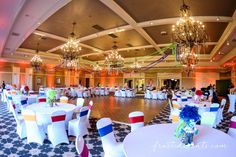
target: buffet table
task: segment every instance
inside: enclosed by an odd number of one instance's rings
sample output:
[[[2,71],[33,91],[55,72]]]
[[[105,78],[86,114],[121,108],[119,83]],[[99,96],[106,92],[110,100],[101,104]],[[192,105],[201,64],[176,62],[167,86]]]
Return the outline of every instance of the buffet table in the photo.
[[[126,157],[157,157],[155,156],[162,157],[172,157],[176,156],[187,157],[194,157],[205,156],[220,157],[225,156],[230,157],[234,157],[236,153],[236,141],[228,135],[223,132],[209,127],[203,126],[197,126],[198,130],[199,130],[199,134],[194,137],[194,146],[190,147],[183,145],[178,138],[174,137],[174,133],[177,126],[177,124],[159,124],[155,125],[152,125],[141,128],[127,135],[123,142],[123,146]]]

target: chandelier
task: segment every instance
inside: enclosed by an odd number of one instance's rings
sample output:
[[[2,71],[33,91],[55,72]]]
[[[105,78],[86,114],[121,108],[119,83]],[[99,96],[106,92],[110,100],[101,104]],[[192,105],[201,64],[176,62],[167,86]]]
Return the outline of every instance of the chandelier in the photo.
[[[76,63],[79,57],[79,55],[78,55],[81,49],[81,47],[79,45],[78,40],[77,42],[75,34],[74,32],[74,28],[76,24],[75,22],[71,25],[73,25],[72,32],[69,37],[67,43],[65,44],[61,47],[62,53],[62,60],[66,65],[68,64],[70,65],[75,64],[75,61]],[[67,65],[66,67],[68,67]]]
[[[115,71],[118,73],[122,68],[124,65],[124,58],[118,53],[117,49],[118,47],[116,46],[116,42],[114,42],[114,46],[112,47],[113,49],[111,53],[105,58],[105,64],[107,67],[108,72]]]
[[[98,63],[97,61],[96,65],[93,65],[93,71],[94,71],[98,72],[102,70],[102,68]]]
[[[207,36],[205,30],[205,25],[203,25],[203,23],[199,21],[195,21],[190,15],[190,7],[185,4],[183,0],[183,4],[180,8],[180,18],[176,23],[175,25],[172,25],[172,37],[173,41],[177,43],[177,49],[179,53],[179,60],[180,62],[183,66],[185,71],[189,73],[198,62],[198,58],[197,54],[200,52],[201,48],[205,43],[207,39]]]
[[[129,67],[134,70],[132,71],[135,72],[139,72],[137,71],[141,69],[141,66],[138,62],[136,57],[134,63]]]
[[[74,71],[78,69],[79,60],[77,59],[73,60],[69,60],[71,61],[65,60],[61,62],[63,62],[62,66],[63,64],[63,67],[67,69],[67,70]]]
[[[32,57],[30,63],[31,61],[31,66],[37,71],[39,71],[42,64],[42,60],[40,56],[38,55],[39,49],[39,40],[37,44],[36,54]]]

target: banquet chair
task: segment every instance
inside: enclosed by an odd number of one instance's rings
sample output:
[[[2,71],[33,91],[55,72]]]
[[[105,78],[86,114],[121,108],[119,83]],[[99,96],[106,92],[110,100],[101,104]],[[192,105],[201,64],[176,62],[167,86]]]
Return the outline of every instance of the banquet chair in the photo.
[[[88,92],[89,94],[88,90],[84,90],[82,94],[84,98],[88,98],[89,96]]]
[[[98,96],[100,95],[99,89],[96,88],[95,91],[95,95]]]
[[[219,107],[216,119],[216,124],[219,124],[223,119],[223,113],[226,102],[226,99],[222,99],[221,102],[220,109]]]
[[[133,91],[131,90],[126,90],[126,96],[129,98],[133,97]]]
[[[164,93],[160,91],[158,92],[157,93],[157,98],[160,100],[164,100],[165,98],[165,93]]]
[[[75,142],[75,144],[76,150],[80,157],[91,157],[91,154],[90,154],[87,146],[85,142],[84,141],[83,137],[79,136],[77,136]]]
[[[51,122],[53,122],[49,125],[48,126],[47,131],[48,129],[48,138],[51,142],[53,146],[54,147],[59,144],[61,143],[65,143],[69,144],[69,141],[67,136],[65,124],[66,112],[64,111],[56,111],[52,113],[51,118]]]
[[[104,157],[125,157],[123,150],[123,144],[116,141],[112,127],[112,122],[110,118],[103,118],[99,120],[98,120],[96,125],[97,125],[98,132],[100,136],[102,142],[104,153]]]
[[[173,109],[178,109],[178,111],[181,107],[178,101],[172,101],[173,107]]]
[[[16,105],[11,102],[11,106],[10,104],[11,110],[12,112],[17,125],[16,128],[18,136],[19,134],[20,139],[22,139],[27,137],[26,134],[26,129],[25,122],[22,116],[17,113],[16,109]]]
[[[6,98],[7,102],[7,107],[10,112],[11,112],[11,110],[10,106],[13,101],[12,95],[7,95],[7,100]]]
[[[158,93],[157,92],[153,92],[152,95],[152,99],[156,99],[157,101],[158,97]]]
[[[84,98],[77,98],[76,106],[78,106],[83,107],[84,103]]]
[[[140,111],[136,111],[129,113],[129,118],[131,125],[130,123],[131,128],[131,132],[135,131],[135,130],[144,126],[144,113]]]
[[[37,99],[37,96],[33,95],[32,95],[28,96],[28,97],[27,101],[28,105],[35,103],[36,103]]]
[[[29,93],[30,95],[34,94],[34,91],[30,90]]]
[[[231,118],[230,127],[229,125],[228,135],[229,135],[236,140],[236,116],[234,116]]]
[[[146,93],[146,98],[148,99],[152,99],[152,95],[151,91],[147,90]]]
[[[34,111],[25,109],[22,112],[23,118],[25,122],[26,127],[27,143],[29,143],[34,142],[39,144],[42,145],[44,140],[46,136],[44,133],[43,128],[43,127],[38,125],[36,121],[36,115]]]
[[[46,96],[45,93],[45,91],[44,90],[40,90],[39,92],[39,96],[42,97]]]
[[[219,104],[217,103],[212,103],[210,107],[210,112],[217,112],[219,108]]]
[[[180,118],[179,119],[180,110],[174,109],[171,114],[172,123],[174,123],[179,122]]]
[[[20,109],[21,111],[28,105],[27,98],[25,97],[21,97],[20,100]]]
[[[126,97],[126,90],[121,90],[121,97]]]
[[[39,103],[44,102],[46,102],[46,97],[38,97],[38,101]]]
[[[68,131],[68,135],[77,136],[83,136],[88,134],[87,124],[88,124],[87,120],[87,116],[89,108],[86,106],[85,106],[81,108],[79,113],[75,116],[77,116],[77,118],[69,121]]]
[[[211,103],[210,110],[209,112],[203,112],[201,115],[201,123],[202,125],[206,125],[212,127],[216,127],[217,121],[216,121],[217,119],[216,118],[219,113],[218,108],[219,110],[219,104],[217,103],[213,103],[212,105]]]
[[[103,88],[102,87],[99,91],[99,93],[101,96],[105,96],[105,89]]]
[[[87,127],[90,128],[91,128],[89,121],[89,120],[93,106],[93,101],[91,99],[89,102],[88,108],[89,108],[87,116]]]
[[[61,90],[57,90],[56,93],[56,100],[59,100],[61,96],[61,92],[62,94]]]
[[[115,96],[117,97],[121,97],[121,93],[120,90],[116,90],[118,91],[115,91]]]
[[[108,96],[109,94],[109,88],[106,88],[105,91],[105,95]]]
[[[68,97],[64,96],[61,96],[60,99],[60,103],[68,103]]]
[[[188,98],[183,96],[181,98],[182,103],[183,102],[187,102],[188,100]]]

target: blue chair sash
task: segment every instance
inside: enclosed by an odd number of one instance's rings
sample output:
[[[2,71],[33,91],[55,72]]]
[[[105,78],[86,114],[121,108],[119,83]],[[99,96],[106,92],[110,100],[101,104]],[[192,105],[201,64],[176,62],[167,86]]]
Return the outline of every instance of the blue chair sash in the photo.
[[[187,98],[182,98],[181,100],[182,102],[186,102],[187,100]]]
[[[21,105],[23,105],[27,104],[27,100],[21,100]]]
[[[218,111],[218,107],[210,107],[210,112],[214,112]]]
[[[86,116],[88,114],[88,110],[87,110],[80,112],[80,117]]]
[[[98,131],[100,136],[101,137],[105,136],[113,131],[112,126],[112,124],[106,126],[102,128],[101,127]]]
[[[13,100],[12,97],[13,96],[8,96],[8,100]]]

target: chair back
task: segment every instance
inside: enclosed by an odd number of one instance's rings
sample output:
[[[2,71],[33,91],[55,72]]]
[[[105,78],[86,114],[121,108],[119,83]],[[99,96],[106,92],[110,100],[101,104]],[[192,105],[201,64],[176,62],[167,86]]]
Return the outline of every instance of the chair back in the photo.
[[[173,107],[175,109],[179,109],[180,107],[179,103],[176,101],[172,101]]]
[[[134,111],[133,113],[132,111],[129,115],[129,119],[131,124],[130,123],[131,127],[131,131],[133,131],[144,126],[144,113],[140,111]]]
[[[219,104],[218,103],[215,103],[211,104],[210,108],[210,112],[217,112],[219,108]]]
[[[93,102],[94,101],[90,100],[88,106],[89,112],[88,110],[87,119],[89,120],[90,115],[93,107]]]
[[[68,97],[64,96],[61,96],[60,99],[60,103],[68,103]]]
[[[186,97],[181,97],[181,101],[183,102],[187,102],[188,100],[188,98]]]
[[[27,103],[27,98],[25,97],[21,97],[20,104],[21,102],[21,106],[25,106],[29,103]]]
[[[216,124],[216,116],[215,112],[210,112],[212,111],[208,112],[203,112],[201,115],[201,125],[206,125],[212,127],[214,127]]]
[[[81,108],[79,114],[77,114],[77,119],[80,119],[80,122],[86,122],[87,121],[87,117],[89,110],[90,109],[86,106],[85,106]]]
[[[52,125],[53,129],[54,127],[58,129],[58,128],[62,128],[65,129],[65,125],[66,113],[65,111],[56,111],[52,113],[51,118]]]
[[[38,100],[39,104],[41,102],[46,102],[46,97],[39,97]]]
[[[77,99],[76,105],[82,107],[83,107],[84,103],[84,98],[77,98]]]
[[[221,102],[221,108],[223,111],[226,103],[226,99],[222,99]]]
[[[81,156],[79,157],[89,157],[90,155],[88,148],[85,142],[84,141],[83,137],[79,136],[77,136],[75,141],[75,145],[77,153]]]
[[[39,96],[43,97],[44,95],[45,97],[45,91],[44,90],[40,90],[39,92]]]
[[[110,145],[115,145],[117,143],[114,135],[112,126],[112,122],[110,118],[103,118],[99,120],[98,120],[96,124],[97,126],[98,132],[102,142],[104,151],[107,152],[105,151],[110,151]]]

